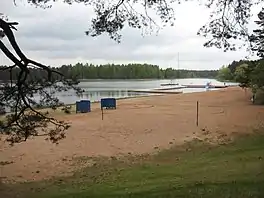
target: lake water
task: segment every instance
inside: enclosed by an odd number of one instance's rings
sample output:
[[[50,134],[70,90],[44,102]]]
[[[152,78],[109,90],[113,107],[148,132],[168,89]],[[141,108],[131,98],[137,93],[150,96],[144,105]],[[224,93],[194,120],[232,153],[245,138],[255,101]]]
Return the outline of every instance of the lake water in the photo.
[[[178,83],[181,85],[191,84],[204,85],[208,82],[210,82],[214,85],[221,85],[225,84],[214,79],[177,79],[173,80],[89,80],[80,82],[79,86],[85,91],[81,97],[76,96],[72,91],[62,93],[58,93],[57,97],[66,104],[72,104],[81,99],[87,99],[91,101],[91,102],[98,101],[102,98],[106,97],[123,98],[143,96],[150,95],[155,95],[153,94],[129,92],[127,90],[148,89],[161,88],[161,83]],[[205,91],[205,88],[200,89],[198,88],[193,89],[191,88],[187,88],[183,89],[176,90],[178,91],[183,91],[183,93],[194,92],[198,92]],[[232,83],[226,83],[227,85]]]

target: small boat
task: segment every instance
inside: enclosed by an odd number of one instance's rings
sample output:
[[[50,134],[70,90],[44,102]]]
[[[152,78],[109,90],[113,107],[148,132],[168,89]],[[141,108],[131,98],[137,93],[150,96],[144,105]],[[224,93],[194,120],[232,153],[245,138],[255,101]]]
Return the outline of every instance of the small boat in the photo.
[[[164,83],[159,85],[163,86],[172,86],[179,85],[179,83]]]
[[[161,86],[172,86],[179,85],[179,83],[173,83],[173,81],[172,79],[170,83],[163,83],[159,85]]]

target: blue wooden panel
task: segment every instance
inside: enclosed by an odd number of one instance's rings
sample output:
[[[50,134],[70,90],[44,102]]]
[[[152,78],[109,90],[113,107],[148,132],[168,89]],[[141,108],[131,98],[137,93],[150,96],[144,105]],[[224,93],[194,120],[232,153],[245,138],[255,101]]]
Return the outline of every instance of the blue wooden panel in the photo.
[[[81,111],[82,113],[86,113],[91,111],[90,106],[90,101],[88,100],[82,100],[80,101],[81,105]]]
[[[80,112],[82,113],[86,113],[91,111],[90,105],[90,101],[88,100],[80,100],[82,101],[77,101],[76,104],[76,113]]]
[[[101,99],[101,109],[105,108],[109,109],[107,108],[112,108],[116,109],[116,99],[114,98],[105,98]]]

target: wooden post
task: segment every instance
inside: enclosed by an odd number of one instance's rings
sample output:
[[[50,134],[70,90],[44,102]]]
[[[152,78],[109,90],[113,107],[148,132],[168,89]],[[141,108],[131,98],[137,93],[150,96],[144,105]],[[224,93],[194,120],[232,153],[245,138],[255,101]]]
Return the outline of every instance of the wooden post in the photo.
[[[102,121],[103,119],[103,108],[101,108],[102,114]]]
[[[199,101],[197,101],[196,108],[196,126],[200,125],[199,124]]]

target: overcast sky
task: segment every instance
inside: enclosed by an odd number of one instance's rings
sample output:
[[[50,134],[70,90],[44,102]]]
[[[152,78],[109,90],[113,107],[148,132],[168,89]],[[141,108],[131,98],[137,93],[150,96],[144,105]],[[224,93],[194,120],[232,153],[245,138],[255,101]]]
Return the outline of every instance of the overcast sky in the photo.
[[[62,3],[55,3],[51,9],[42,9],[33,7],[17,0],[17,6],[13,5],[13,0],[0,0],[0,11],[8,15],[10,21],[19,21],[18,31],[16,32],[17,40],[27,56],[48,65],[59,66],[63,64],[74,64],[77,62],[100,64],[109,63],[130,63],[132,62],[157,64],[164,68],[169,67],[178,68],[177,55],[179,51],[180,68],[189,69],[216,69],[235,60],[243,59],[248,53],[244,50],[233,52],[224,52],[221,50],[213,48],[204,48],[203,45],[205,39],[196,35],[198,29],[208,21],[209,11],[201,6],[193,2],[175,6],[176,21],[174,27],[169,27],[161,30],[158,35],[142,36],[140,31],[127,28],[122,32],[122,42],[119,44],[112,40],[107,36],[103,36],[92,38],[85,35],[84,31],[88,29],[89,22],[93,14],[92,9],[82,4],[75,4],[70,6]],[[10,63],[0,51],[0,65]]]

